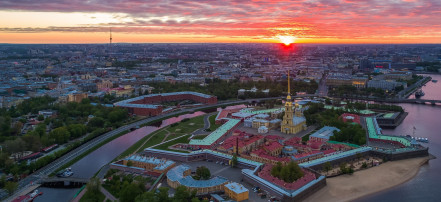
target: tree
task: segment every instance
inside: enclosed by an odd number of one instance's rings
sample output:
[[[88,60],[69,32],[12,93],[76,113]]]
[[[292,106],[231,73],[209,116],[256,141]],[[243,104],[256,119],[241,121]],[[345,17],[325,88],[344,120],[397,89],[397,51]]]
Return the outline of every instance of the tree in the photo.
[[[279,161],[271,170],[271,175],[280,179],[288,183],[290,183],[296,181],[296,180],[301,178],[304,174],[300,167],[294,162],[289,162],[287,165],[283,166],[282,165]]]
[[[200,179],[208,180],[211,176],[210,170],[204,166],[203,166],[196,168],[196,176]]]
[[[329,161],[327,162],[323,165],[324,170],[328,173],[328,171],[332,169],[332,166],[330,162]]]
[[[10,153],[16,153],[20,154],[17,156],[20,157],[22,156],[22,152],[25,151],[26,147],[26,143],[20,138],[18,138],[14,140],[9,140],[5,141],[4,146],[4,150]],[[17,157],[16,155],[15,157]],[[15,160],[17,160],[16,158]]]
[[[238,163],[238,159],[236,154],[234,154],[231,161],[231,165],[232,167],[236,167]]]
[[[363,162],[362,167],[364,169],[366,169],[368,166],[366,162]]]
[[[196,197],[195,197],[191,199],[191,202],[200,202],[200,200]]]
[[[188,201],[190,199],[190,195],[186,187],[184,186],[178,186],[176,189],[175,196],[174,194],[173,201]]]
[[[61,144],[65,143],[69,140],[70,136],[70,134],[66,127],[60,127],[53,130],[49,133],[49,140],[53,143]]]
[[[128,161],[127,164],[128,168],[129,167],[133,166],[133,162],[132,161]]]
[[[169,188],[165,187],[161,187],[157,189],[157,193],[155,194],[160,202],[166,202],[170,200],[168,194],[168,192]]]
[[[138,183],[129,183],[131,184],[124,185],[120,193],[120,201],[123,202],[133,202],[137,196],[142,194],[144,190],[142,190]],[[125,182],[127,182],[126,180]]]
[[[144,192],[143,194],[139,195],[135,198],[135,202],[159,202],[159,200],[155,197],[155,193],[150,191],[151,192]],[[162,201],[165,202],[167,201]]]
[[[87,127],[82,124],[72,124],[68,126],[67,127],[67,128],[71,136],[71,137],[75,138],[85,135],[87,132]]]
[[[43,115],[39,115],[37,118],[38,121],[43,121],[44,120],[44,116]]]
[[[101,187],[100,180],[97,178],[92,178],[87,185],[87,190],[86,192],[82,198],[82,200],[85,199],[85,201],[98,202],[103,201],[104,198],[102,197],[105,196],[101,193],[100,188]]]
[[[16,182],[9,181],[5,183],[5,187],[4,187],[10,195],[17,189],[18,185],[18,183]]]
[[[88,126],[91,127],[103,127],[103,126],[105,122],[105,120],[103,118],[99,117],[95,117],[93,118],[88,122]]]

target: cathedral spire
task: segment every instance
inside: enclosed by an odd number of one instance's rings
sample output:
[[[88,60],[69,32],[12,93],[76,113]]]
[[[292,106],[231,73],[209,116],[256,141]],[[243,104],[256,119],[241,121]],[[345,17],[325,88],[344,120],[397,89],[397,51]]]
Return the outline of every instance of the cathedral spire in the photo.
[[[288,80],[288,95],[290,95],[290,82],[289,73],[289,69],[288,72],[288,78],[287,76]]]

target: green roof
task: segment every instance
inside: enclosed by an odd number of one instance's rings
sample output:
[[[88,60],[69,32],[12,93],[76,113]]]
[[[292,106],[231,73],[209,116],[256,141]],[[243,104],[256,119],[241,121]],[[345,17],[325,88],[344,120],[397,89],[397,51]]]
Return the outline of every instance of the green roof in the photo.
[[[286,110],[282,107],[283,108],[275,108],[271,109],[259,110],[253,111],[248,109],[244,109],[240,111],[250,113],[254,114],[257,114],[270,113],[278,111],[282,111]]]
[[[368,110],[362,110],[352,109],[348,109],[345,107],[338,107],[330,105],[325,105],[324,108],[327,109],[341,109],[348,112],[363,114],[372,114],[376,112],[366,109]]]
[[[211,133],[203,139],[194,139],[190,140],[189,144],[192,145],[211,145],[226,133],[240,122],[240,120],[234,119],[228,119],[228,121],[224,124]]]
[[[336,141],[328,141],[328,143],[333,144],[341,144],[346,145],[352,147],[359,148],[360,146],[355,144],[342,142]]]
[[[399,142],[404,145],[408,147],[409,146],[411,146],[411,142],[407,139],[403,137],[396,136],[392,136],[384,135],[380,134],[378,128],[379,130],[376,120],[370,117],[366,118],[366,123],[368,131],[369,137],[370,138],[384,140],[394,141]]]
[[[383,117],[386,118],[390,118],[396,113],[386,113],[388,114],[384,114]]]

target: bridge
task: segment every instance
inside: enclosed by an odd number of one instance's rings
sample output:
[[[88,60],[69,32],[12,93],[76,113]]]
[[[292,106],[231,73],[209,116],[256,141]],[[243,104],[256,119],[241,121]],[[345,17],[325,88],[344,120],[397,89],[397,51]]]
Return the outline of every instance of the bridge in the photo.
[[[41,185],[41,186],[45,187],[58,188],[77,188],[81,187],[89,182],[89,179],[79,178],[66,178],[52,177],[50,178],[43,178],[39,181]]]
[[[388,99],[370,98],[353,98],[356,100],[363,100],[379,102],[394,103],[405,103],[422,104],[427,104],[427,103],[432,105],[441,104],[441,100],[422,99]]]

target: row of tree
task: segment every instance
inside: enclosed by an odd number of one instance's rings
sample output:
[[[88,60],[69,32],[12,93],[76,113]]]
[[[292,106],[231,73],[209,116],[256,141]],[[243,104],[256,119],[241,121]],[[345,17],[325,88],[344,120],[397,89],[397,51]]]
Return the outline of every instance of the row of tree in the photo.
[[[243,83],[238,80],[230,81],[226,81],[218,79],[206,79],[207,86],[202,86],[197,83],[184,83],[174,84],[167,82],[160,82],[150,83],[151,87],[155,87],[153,93],[175,92],[184,91],[192,91],[199,92],[212,95],[216,95],[219,100],[224,100],[239,97],[238,92],[239,89],[250,89],[254,87],[260,90],[270,89],[269,94],[265,94],[261,92],[253,93],[247,93],[240,98],[259,97],[275,97],[285,95],[285,92],[287,92],[287,81],[260,81],[256,82],[252,81]],[[291,92],[300,92],[298,91],[306,92],[309,94],[314,94],[318,88],[318,84],[312,80],[311,82],[297,81],[294,80],[290,82],[292,87]]]

